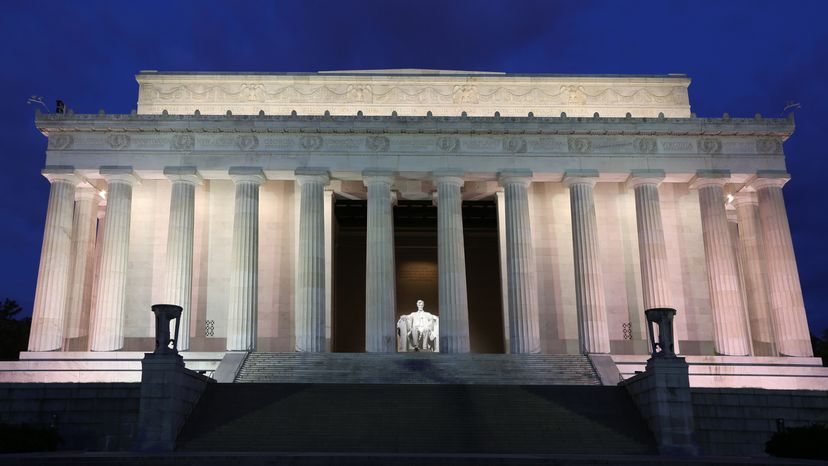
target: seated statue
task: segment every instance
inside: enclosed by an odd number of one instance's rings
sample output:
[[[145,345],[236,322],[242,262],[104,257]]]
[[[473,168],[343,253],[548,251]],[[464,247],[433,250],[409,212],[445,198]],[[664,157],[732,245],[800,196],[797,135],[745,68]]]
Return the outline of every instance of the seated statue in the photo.
[[[424,300],[417,300],[417,311],[410,314],[401,316],[397,323],[398,341],[398,352],[416,352],[420,351],[431,352],[439,352],[439,320],[437,316],[424,311]]]

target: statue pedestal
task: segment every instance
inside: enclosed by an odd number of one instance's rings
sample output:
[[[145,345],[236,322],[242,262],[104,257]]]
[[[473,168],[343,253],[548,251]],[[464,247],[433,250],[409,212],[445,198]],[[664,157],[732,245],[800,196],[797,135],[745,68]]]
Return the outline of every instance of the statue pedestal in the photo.
[[[656,439],[660,453],[664,455],[694,456],[699,454],[696,442],[692,401],[689,381],[688,366],[684,358],[674,357],[652,357],[647,362],[646,371],[624,381],[619,384],[625,387],[634,400],[642,416],[648,424]]]
[[[168,353],[164,354],[146,353],[142,363],[141,396],[139,412],[138,437],[135,448],[140,451],[173,451],[178,434],[191,410],[205,389],[207,384],[215,381],[196,372],[186,369],[181,355]]]

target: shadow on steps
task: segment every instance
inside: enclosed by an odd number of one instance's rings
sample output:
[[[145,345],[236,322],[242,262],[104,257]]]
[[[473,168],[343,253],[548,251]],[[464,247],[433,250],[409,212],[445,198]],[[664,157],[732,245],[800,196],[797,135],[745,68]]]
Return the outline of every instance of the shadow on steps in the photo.
[[[548,453],[571,454],[655,454],[655,443],[645,424],[625,391],[621,387],[580,386],[342,384],[214,384],[210,385],[187,422],[179,438],[179,450],[196,451],[403,453]]]

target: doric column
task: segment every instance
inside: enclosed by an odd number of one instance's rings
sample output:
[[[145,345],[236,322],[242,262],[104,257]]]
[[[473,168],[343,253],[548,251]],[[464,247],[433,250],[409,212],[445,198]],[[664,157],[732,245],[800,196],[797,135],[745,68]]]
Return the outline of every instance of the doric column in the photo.
[[[333,253],[334,239],[334,215],[335,199],[334,192],[330,186],[327,186],[324,191],[324,196],[325,248],[325,338],[326,342],[325,347],[325,351],[332,351],[333,298],[333,275],[334,257]]]
[[[786,173],[774,172],[759,172],[751,185],[757,191],[758,205],[767,271],[767,280],[777,353],[786,356],[813,356],[803,298],[782,190],[789,177]]]
[[[507,352],[510,350],[509,309],[509,303],[507,263],[506,225],[505,204],[505,192],[501,187],[496,192],[496,201],[498,220],[498,240],[499,262],[501,293],[501,297],[503,332],[505,348]]]
[[[674,308],[675,306],[671,296],[666,247],[661,213],[658,187],[664,178],[664,172],[659,170],[634,170],[627,183],[628,187],[634,189],[640,264],[644,310],[655,308]],[[679,354],[679,341],[676,335],[674,346],[674,351]]]
[[[193,243],[194,231],[195,186],[201,182],[201,178],[194,167],[165,167],[164,174],[172,182],[167,243],[166,261],[165,303],[177,305],[182,307],[178,344],[178,349],[183,351],[189,349],[191,304],[192,294]]]
[[[699,171],[691,186],[698,191],[701,215],[704,245],[714,329],[714,342],[715,350],[718,354],[740,356],[749,354],[749,345],[736,258],[732,251],[730,232],[725,210],[723,186],[729,178],[729,172],[721,171],[703,172]]]
[[[393,182],[393,172],[366,169],[363,173],[363,181],[368,191],[366,256],[366,352],[396,352],[395,322],[396,298],[393,209],[390,189]]]
[[[49,181],[51,185],[44,231],[34,306],[28,346],[28,351],[49,351],[60,350],[63,345],[68,283],[71,258],[73,217],[75,189],[81,180],[75,173],[73,167],[56,166],[43,168],[42,173]]]
[[[69,278],[69,291],[67,303],[65,331],[65,338],[76,338],[86,336],[88,332],[94,272],[97,219],[98,208],[101,198],[96,189],[88,186],[77,188],[75,192],[75,209],[73,222],[72,255]]]
[[[528,187],[531,181],[532,173],[526,169],[519,171],[505,171],[498,174],[499,185],[504,188],[505,198],[508,297],[509,305],[510,352],[514,354],[521,353],[540,353],[538,302],[535,265],[530,222],[528,194]]]
[[[437,187],[438,205],[438,267],[440,324],[439,333],[441,353],[466,353],[470,351],[468,310],[462,207],[462,201],[460,189],[464,183],[462,172],[443,171],[432,174]]]
[[[105,220],[106,224],[104,236],[102,242],[94,319],[91,326],[90,350],[95,351],[113,351],[122,349],[124,338],[125,300],[126,291],[131,217],[131,208],[133,185],[139,182],[131,167],[101,167],[100,172],[107,182],[107,204]]]
[[[564,185],[569,188],[570,197],[575,273],[576,296],[579,326],[579,333],[581,352],[585,354],[594,353],[610,353],[610,348],[607,324],[605,294],[600,259],[600,253],[593,193],[593,188],[598,178],[597,171],[585,170],[574,172],[567,172],[563,180]]]
[[[227,351],[251,351],[255,349],[257,330],[258,278],[258,235],[259,213],[259,187],[266,179],[261,169],[257,167],[231,167],[228,173],[235,184],[235,200],[232,245],[226,347]]]
[[[322,352],[326,351],[325,330],[325,253],[324,188],[329,183],[329,174],[325,169],[304,168],[296,170],[295,175],[300,188],[299,241],[296,283],[295,333],[296,337],[295,344],[296,351],[305,352]]]

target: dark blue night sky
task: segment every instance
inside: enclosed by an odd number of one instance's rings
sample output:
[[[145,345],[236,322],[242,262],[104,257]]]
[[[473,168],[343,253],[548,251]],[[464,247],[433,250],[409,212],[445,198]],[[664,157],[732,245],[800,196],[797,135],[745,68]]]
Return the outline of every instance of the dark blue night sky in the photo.
[[[721,116],[724,111],[736,117],[780,115],[787,101],[799,102],[796,133],[785,145],[789,172],[794,176],[785,193],[811,329],[815,333],[828,326],[826,273],[828,218],[828,26],[828,2],[822,1],[554,1],[306,1],[296,2],[188,1],[4,1],[0,18],[0,129],[0,178],[0,217],[7,220],[0,232],[0,298],[15,298],[29,313],[33,300],[49,184],[40,174],[47,140],[34,128],[34,109],[25,102],[30,95],[43,95],[50,108],[59,97],[78,113],[95,113],[102,107],[109,113],[127,113],[136,106],[137,88],[133,75],[143,69],[170,71],[311,71],[339,69],[419,68],[502,71],[520,73],[611,74],[651,74],[684,73],[694,79],[690,89],[692,110],[700,116]]]

